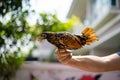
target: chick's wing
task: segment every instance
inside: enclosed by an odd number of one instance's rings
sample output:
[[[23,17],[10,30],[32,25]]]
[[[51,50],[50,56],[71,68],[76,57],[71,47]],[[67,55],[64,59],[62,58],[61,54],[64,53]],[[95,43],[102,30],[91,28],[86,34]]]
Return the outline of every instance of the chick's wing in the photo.
[[[64,34],[60,36],[59,43],[65,46],[65,48],[70,49],[77,49],[82,47],[80,39],[79,39],[75,36],[69,33],[64,33]]]

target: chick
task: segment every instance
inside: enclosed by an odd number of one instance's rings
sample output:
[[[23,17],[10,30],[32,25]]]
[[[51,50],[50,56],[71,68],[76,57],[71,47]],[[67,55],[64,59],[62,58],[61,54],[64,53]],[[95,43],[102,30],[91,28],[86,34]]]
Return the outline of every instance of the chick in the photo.
[[[48,41],[49,42],[54,45],[59,49],[67,49],[74,50],[79,49],[86,45],[90,45],[90,43],[91,43],[98,40],[98,38],[96,34],[95,33],[94,29],[89,27],[88,27],[84,29],[80,35],[73,34],[66,32],[44,32],[38,36],[39,40],[47,39]]]

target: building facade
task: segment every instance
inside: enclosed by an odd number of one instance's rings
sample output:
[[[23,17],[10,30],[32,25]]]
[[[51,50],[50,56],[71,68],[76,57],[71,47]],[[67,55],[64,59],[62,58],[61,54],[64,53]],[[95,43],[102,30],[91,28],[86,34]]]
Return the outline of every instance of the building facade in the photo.
[[[87,47],[89,46],[83,47],[85,48],[78,51],[81,51],[84,55],[84,53],[89,52],[91,54],[102,56],[114,53],[115,52],[120,51],[120,0],[73,0],[72,4],[67,17],[69,18],[72,15],[78,16],[81,20],[83,22],[84,26],[90,26],[94,28],[96,32],[99,37],[99,41],[98,41],[94,43],[91,46]]]

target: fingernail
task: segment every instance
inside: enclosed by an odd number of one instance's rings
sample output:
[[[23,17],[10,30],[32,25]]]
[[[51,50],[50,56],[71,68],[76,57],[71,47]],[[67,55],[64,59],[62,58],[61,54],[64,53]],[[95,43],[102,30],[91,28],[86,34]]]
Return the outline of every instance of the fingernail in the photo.
[[[63,49],[61,49],[60,52],[65,52],[65,50]]]

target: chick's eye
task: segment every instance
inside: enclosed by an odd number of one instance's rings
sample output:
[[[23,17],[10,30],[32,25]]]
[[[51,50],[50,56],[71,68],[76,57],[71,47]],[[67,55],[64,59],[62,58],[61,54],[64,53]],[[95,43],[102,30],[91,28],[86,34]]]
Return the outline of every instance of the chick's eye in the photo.
[[[43,37],[46,37],[46,35],[44,34],[40,35]]]

